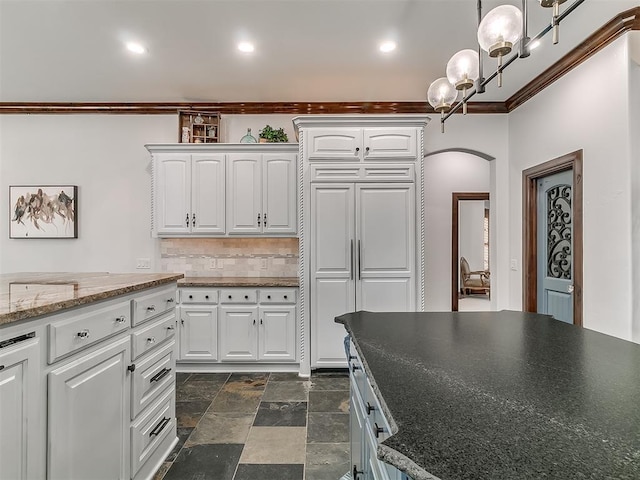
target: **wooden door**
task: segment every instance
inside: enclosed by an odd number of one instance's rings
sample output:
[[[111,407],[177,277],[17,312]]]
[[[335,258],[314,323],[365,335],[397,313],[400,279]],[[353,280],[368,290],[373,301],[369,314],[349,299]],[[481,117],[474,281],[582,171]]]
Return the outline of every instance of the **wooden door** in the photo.
[[[344,327],[334,321],[335,317],[355,310],[355,250],[356,246],[355,229],[355,184],[312,184],[311,189],[310,213],[311,223],[310,233],[312,248],[310,261],[311,275],[310,300],[311,332],[311,367],[346,367],[346,361],[343,344],[345,334]]]
[[[228,156],[229,160],[227,180],[228,192],[227,203],[228,234],[256,234],[261,233],[263,228],[261,160],[261,154],[235,153]]]
[[[193,233],[224,234],[226,229],[225,220],[225,154],[193,154],[192,158],[191,179],[191,210],[192,214],[191,223]]]
[[[364,184],[356,186],[356,266],[356,309],[372,311],[415,311],[416,286],[415,281],[415,188],[413,184]]]
[[[87,354],[77,356],[51,372],[48,377],[48,479],[64,479],[125,480],[128,468],[127,461],[129,457],[129,438],[130,392],[127,364],[131,356],[130,336],[125,336]]]
[[[262,171],[262,187],[263,233],[268,234],[295,234],[297,227],[296,154],[263,154]]]

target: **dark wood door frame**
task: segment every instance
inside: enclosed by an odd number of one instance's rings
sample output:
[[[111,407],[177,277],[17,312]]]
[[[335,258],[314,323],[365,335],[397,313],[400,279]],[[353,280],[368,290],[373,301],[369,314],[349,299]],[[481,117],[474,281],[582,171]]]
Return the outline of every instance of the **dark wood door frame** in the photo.
[[[538,249],[537,240],[537,181],[542,177],[555,173],[573,169],[573,198],[572,202],[573,218],[572,238],[573,242],[573,283],[574,287],[573,300],[574,324],[581,326],[583,319],[583,183],[583,151],[579,150],[530,168],[523,171],[523,308],[526,312],[537,312],[537,253]]]
[[[459,201],[464,200],[489,200],[489,192],[452,192],[452,233],[451,250],[452,254],[451,259],[451,307],[452,311],[458,311],[459,272],[459,262],[458,258],[459,254]]]

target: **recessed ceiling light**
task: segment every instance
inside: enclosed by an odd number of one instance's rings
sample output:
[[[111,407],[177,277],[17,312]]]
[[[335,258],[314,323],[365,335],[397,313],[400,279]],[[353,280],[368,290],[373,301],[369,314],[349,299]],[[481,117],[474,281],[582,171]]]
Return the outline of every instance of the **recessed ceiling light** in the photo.
[[[382,43],[381,43],[379,47],[379,50],[384,53],[388,53],[391,52],[396,49],[396,43],[392,41],[386,41]]]
[[[255,48],[253,44],[249,42],[242,42],[238,44],[238,50],[245,53],[249,53],[254,52]]]
[[[134,42],[129,42],[126,44],[126,48],[130,51],[137,54],[142,54],[146,52],[146,51],[145,47],[138,43]]]

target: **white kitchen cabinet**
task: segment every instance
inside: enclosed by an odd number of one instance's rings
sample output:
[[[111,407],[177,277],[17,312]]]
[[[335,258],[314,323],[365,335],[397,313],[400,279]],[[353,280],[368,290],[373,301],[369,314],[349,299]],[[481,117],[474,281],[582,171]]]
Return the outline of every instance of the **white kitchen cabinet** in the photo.
[[[310,161],[339,161],[352,162],[378,160],[415,160],[418,152],[418,140],[416,128],[407,127],[367,127],[363,128],[343,127],[333,127],[331,128],[316,128],[309,131],[304,138],[305,157]]]
[[[296,155],[289,153],[258,153],[260,152],[229,153],[228,184],[229,193],[227,202],[229,234],[296,234],[296,211],[297,199],[296,176]]]
[[[273,305],[265,306],[261,305],[259,309],[259,330],[258,359],[264,361],[275,362],[288,361],[296,361],[296,330],[295,325],[296,319],[295,314],[296,308],[292,305],[283,305],[277,306]]]
[[[155,234],[160,235],[182,235],[225,234],[225,155],[221,153],[173,153],[158,153],[154,155],[153,218]]]
[[[218,309],[217,305],[197,305],[183,304],[180,308],[180,354],[179,359],[182,361],[216,361],[218,358]]]
[[[41,442],[40,435],[44,435],[44,428],[40,419],[40,406],[45,399],[40,386],[40,339],[28,333],[16,337],[0,348],[0,446],[0,479],[27,480],[41,478],[40,468],[42,461],[39,446]]]
[[[127,366],[132,353],[129,335],[106,342],[98,349],[76,357],[51,371],[48,376],[48,476],[49,480],[66,479],[127,479],[129,470],[129,447],[130,389]]]
[[[220,307],[220,359],[223,361],[254,361],[258,359],[257,340],[258,330],[257,326],[258,308],[256,305],[237,305],[229,306],[225,305]]]
[[[342,341],[344,334],[342,326],[334,322],[334,317],[356,310],[381,311],[415,311],[416,286],[415,281],[415,186],[411,183],[317,183],[311,185],[311,240],[313,247],[311,258],[311,337],[312,367],[344,366],[345,362]]]

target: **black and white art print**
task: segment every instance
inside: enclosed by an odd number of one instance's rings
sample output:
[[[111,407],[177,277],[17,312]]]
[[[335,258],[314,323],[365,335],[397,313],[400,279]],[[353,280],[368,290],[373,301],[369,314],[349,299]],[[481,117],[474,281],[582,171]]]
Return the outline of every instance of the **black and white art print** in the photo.
[[[9,238],[77,238],[78,234],[77,213],[77,186],[69,185],[37,185],[33,186],[9,186],[10,221]]]

